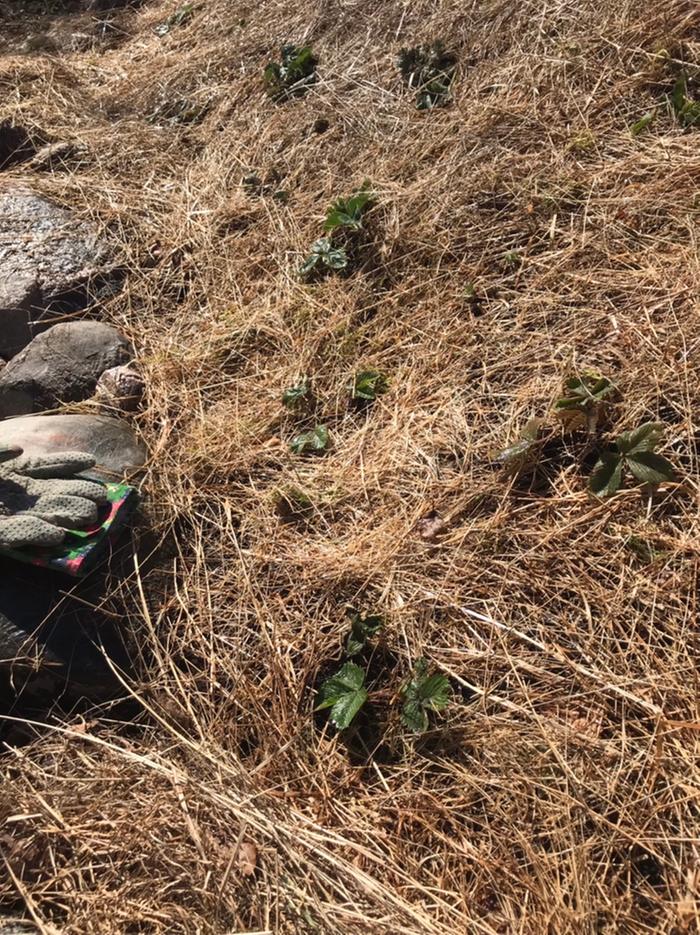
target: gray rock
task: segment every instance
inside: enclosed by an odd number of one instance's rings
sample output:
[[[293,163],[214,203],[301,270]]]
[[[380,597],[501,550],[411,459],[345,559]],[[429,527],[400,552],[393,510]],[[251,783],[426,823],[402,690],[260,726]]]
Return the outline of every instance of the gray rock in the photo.
[[[90,320],[58,324],[34,338],[26,348],[12,359],[0,373],[0,416],[4,417],[28,414],[55,407],[62,402],[73,402],[87,399],[93,394],[98,380],[104,371],[128,360],[131,355],[129,344],[115,329],[103,323]]]
[[[24,347],[34,334],[46,326],[52,314],[75,310],[87,304],[91,287],[100,281],[115,279],[116,273],[115,264],[106,245],[92,226],[76,217],[69,211],[26,189],[11,188],[0,192],[0,356],[11,357]]]
[[[102,375],[97,383],[96,396],[106,404],[127,412],[135,411],[140,405],[144,392],[144,382],[138,371],[133,366],[123,365],[108,369]]]
[[[93,455],[97,461],[97,470],[91,472],[103,477],[113,477],[140,470],[146,462],[147,454],[145,447],[140,443],[130,425],[124,421],[106,416],[68,414],[64,415],[37,415],[10,419],[0,422],[0,447],[19,446],[30,456],[67,451],[82,451]]]

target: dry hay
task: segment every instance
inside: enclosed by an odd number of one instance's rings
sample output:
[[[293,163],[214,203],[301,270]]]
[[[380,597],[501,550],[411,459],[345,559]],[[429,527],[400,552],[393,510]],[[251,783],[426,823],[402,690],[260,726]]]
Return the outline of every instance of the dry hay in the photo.
[[[698,65],[700,15],[692,0],[442,3],[247,4],[201,0],[191,21],[160,39],[152,29],[178,7],[170,0],[130,13],[118,48],[60,57],[6,57],[1,64],[2,115],[88,147],[66,170],[36,176],[39,189],[96,217],[123,241],[132,269],[127,291],[109,302],[105,313],[135,338],[149,380],[149,404],[138,423],[153,452],[145,510],[163,542],[110,596],[143,656],[143,678],[126,686],[143,710],[129,728],[101,710],[88,722],[70,719],[2,759],[2,905],[66,933],[153,932],[648,933],[698,931],[698,732],[696,639],[698,332],[698,132],[679,128],[663,102],[674,69]],[[651,500],[632,489],[601,505],[590,500],[575,451],[551,466],[543,488],[509,481],[492,469],[488,455],[517,435],[527,417],[548,410],[567,372],[597,366],[622,388],[617,429],[660,417],[667,424],[666,449],[686,480]],[[391,757],[358,760],[312,717],[314,683],[343,648],[348,603],[387,615],[386,642],[403,672],[424,653],[463,691],[424,739],[396,738]],[[368,178],[379,194],[367,264],[348,278],[303,285],[295,273],[330,201]],[[460,58],[452,106],[418,113],[394,66],[399,47],[443,37]],[[260,72],[282,41],[310,41],[320,60],[320,81],[305,98],[275,107],[261,89]],[[301,459],[287,452],[296,421],[280,408],[280,393],[301,373],[309,373],[334,446],[324,458]],[[386,371],[392,390],[364,413],[348,407],[347,384],[356,368]],[[276,510],[276,491],[293,484],[315,503],[306,523],[285,523]],[[245,194],[240,181],[250,171],[290,194],[287,203]],[[169,121],[163,103],[181,100],[207,109],[203,121],[189,127]],[[443,536],[424,541],[415,524],[433,509],[447,520]],[[653,108],[652,127],[635,138],[628,127]],[[653,561],[634,552],[638,541],[652,545]],[[467,296],[470,282],[483,299],[478,310]]]

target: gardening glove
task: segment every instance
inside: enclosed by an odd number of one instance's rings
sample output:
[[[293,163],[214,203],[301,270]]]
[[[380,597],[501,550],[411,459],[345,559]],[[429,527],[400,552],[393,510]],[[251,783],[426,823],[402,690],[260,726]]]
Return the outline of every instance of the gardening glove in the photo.
[[[0,543],[0,548],[13,549],[24,546],[54,546],[64,541],[66,529],[85,527],[96,522],[98,515],[98,505],[107,500],[104,486],[98,482],[72,476],[95,465],[95,459],[85,453],[65,452],[34,457],[20,457],[22,448],[0,448]]]

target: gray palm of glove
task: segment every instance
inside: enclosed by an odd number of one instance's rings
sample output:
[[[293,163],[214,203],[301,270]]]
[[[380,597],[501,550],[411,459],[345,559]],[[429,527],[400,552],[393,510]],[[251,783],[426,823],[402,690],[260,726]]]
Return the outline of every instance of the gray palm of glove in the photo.
[[[95,522],[98,516],[98,505],[106,501],[106,490],[99,482],[73,477],[79,472],[91,468],[96,462],[91,456],[78,452],[66,452],[36,457],[20,457],[22,449],[0,449],[0,543],[0,548],[16,548],[29,545],[40,546],[54,546],[64,541],[66,529],[85,527]]]

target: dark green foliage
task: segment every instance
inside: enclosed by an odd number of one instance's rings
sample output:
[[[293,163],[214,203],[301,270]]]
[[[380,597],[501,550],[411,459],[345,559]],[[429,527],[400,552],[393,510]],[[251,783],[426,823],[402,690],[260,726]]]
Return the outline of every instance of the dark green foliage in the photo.
[[[402,76],[408,87],[416,92],[416,106],[421,110],[444,106],[450,101],[450,90],[454,77],[456,66],[456,58],[453,54],[446,52],[443,43],[438,41],[430,45],[401,49],[398,59],[398,66]]]
[[[290,449],[296,454],[315,453],[319,453],[327,449],[330,440],[328,430],[325,425],[316,425],[313,430],[295,436],[290,443]]]
[[[346,251],[343,247],[337,247],[332,244],[331,237],[322,237],[312,244],[309,255],[301,266],[299,272],[303,278],[309,278],[313,275],[325,272],[345,270],[348,266],[349,261]]]
[[[361,668],[352,662],[347,662],[337,673],[324,681],[320,691],[320,703],[316,706],[316,710],[323,710],[330,707],[330,720],[338,729],[343,730],[350,726],[354,718],[367,700],[368,694],[364,686],[365,674]]]
[[[296,409],[303,405],[310,397],[310,386],[307,378],[302,378],[299,383],[285,389],[282,395],[282,402],[284,406],[290,409]]]
[[[330,720],[340,730],[347,728],[365,703],[370,699],[385,705],[395,703],[398,695],[389,684],[382,688],[376,684],[386,672],[380,653],[380,670],[376,672],[369,659],[367,671],[351,661],[346,661],[340,670],[323,681],[319,693],[319,700],[315,710],[319,711],[330,708]],[[398,689],[402,700],[401,719],[406,727],[415,732],[422,732],[428,728],[430,711],[441,711],[449,704],[451,691],[449,681],[440,673],[429,674],[427,661],[422,658],[417,660],[413,673]],[[364,614],[350,608],[351,631],[348,637],[345,654],[346,659],[364,652],[369,641],[381,631],[386,623],[380,614]],[[372,690],[368,691],[365,683],[369,676]]]
[[[516,442],[497,454],[495,459],[497,463],[502,464],[511,471],[517,472],[531,466],[536,462],[542,445],[541,430],[544,423],[544,419],[537,417],[529,420],[526,424],[520,437]]]
[[[602,454],[594,469],[589,482],[590,489],[600,497],[606,497],[615,493],[621,487],[623,461],[622,457],[611,451]]]
[[[268,93],[275,102],[280,102],[296,96],[303,95],[316,81],[316,71],[317,61],[309,46],[297,46],[289,44],[282,47],[281,52],[281,62],[269,62],[264,71],[264,79]]]
[[[589,373],[583,373],[582,375],[569,378],[565,381],[565,395],[556,401],[555,410],[573,410],[584,411],[597,404],[614,391],[614,386],[608,378]]]
[[[688,82],[685,75],[681,75],[677,80],[673,88],[671,95],[671,105],[677,119],[682,126],[689,127],[700,126],[700,102],[688,96]]]
[[[660,423],[648,422],[631,431],[620,435],[613,449],[603,452],[589,480],[590,489],[599,497],[611,496],[623,486],[624,476],[627,470],[641,483],[654,485],[675,479],[675,471],[670,461],[654,451],[661,439],[664,426]]]
[[[309,255],[301,266],[299,271],[302,278],[309,278],[333,271],[349,270],[352,248],[356,245],[358,232],[362,230],[364,213],[375,203],[375,195],[370,189],[370,183],[366,180],[361,189],[347,199],[339,199],[330,206],[326,215],[324,226],[327,236],[322,237],[313,243]]]
[[[564,385],[564,395],[557,400],[554,407],[555,412],[569,430],[584,424],[590,432],[595,431],[599,420],[604,411],[605,402],[616,390],[614,384],[607,378],[591,372],[585,372],[579,375],[568,378]]]
[[[377,614],[371,614],[365,615],[353,610],[354,611],[350,611],[351,627],[351,631],[346,646],[346,656],[351,657],[361,652],[369,639],[377,634],[384,626],[384,620],[382,616]]]
[[[417,660],[412,677],[402,688],[402,694],[404,698],[401,715],[404,725],[410,730],[416,732],[424,732],[429,726],[428,711],[442,711],[449,703],[451,691],[449,681],[444,675],[437,673],[428,676],[428,665],[426,660],[422,658]]]
[[[375,371],[360,371],[354,375],[353,379],[350,385],[352,399],[361,402],[370,402],[375,400],[380,395],[386,392],[388,388],[388,382],[386,378],[382,373]]]
[[[348,231],[356,231],[362,229],[362,218],[367,209],[375,203],[376,197],[370,189],[370,183],[366,180],[361,189],[347,199],[339,199],[331,205],[327,212],[324,224],[324,231],[333,232],[340,229],[344,229]]]

